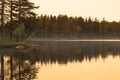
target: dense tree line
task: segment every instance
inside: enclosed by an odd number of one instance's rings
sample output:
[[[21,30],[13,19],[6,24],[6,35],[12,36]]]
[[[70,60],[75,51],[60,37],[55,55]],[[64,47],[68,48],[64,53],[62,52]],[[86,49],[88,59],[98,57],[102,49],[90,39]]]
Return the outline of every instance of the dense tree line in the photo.
[[[36,35],[38,35],[40,37],[56,37],[56,36],[64,38],[74,37],[79,38],[95,38],[112,37],[119,37],[120,31],[120,22],[114,22],[116,21],[110,22],[109,22],[104,19],[101,21],[100,22],[97,18],[93,19],[90,17],[85,19],[81,17],[68,17],[67,15],[51,16],[53,15],[48,16],[46,15],[42,15],[38,17],[37,18],[37,24],[35,28],[36,28],[35,31]]]
[[[87,18],[79,17],[69,17],[66,15],[53,16],[51,15],[45,15],[37,16],[37,14],[32,11],[37,8],[33,3],[32,3],[28,0],[0,0],[0,34],[1,36],[10,37],[10,38],[13,37],[19,38],[17,37],[22,36],[23,38],[31,36],[43,38],[47,37],[48,38],[54,38],[58,37],[63,38],[100,38],[117,37],[115,38],[119,37],[120,31],[120,22],[114,22],[116,21],[110,22],[109,22],[104,19],[101,21],[100,22],[97,18],[93,19],[91,17]]]

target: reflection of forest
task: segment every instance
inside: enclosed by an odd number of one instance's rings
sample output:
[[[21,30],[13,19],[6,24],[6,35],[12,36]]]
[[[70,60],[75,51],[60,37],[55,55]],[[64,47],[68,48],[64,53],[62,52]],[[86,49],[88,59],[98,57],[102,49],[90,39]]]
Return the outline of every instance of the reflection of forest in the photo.
[[[114,57],[115,56],[119,56],[120,54],[120,42],[58,42],[60,43],[54,42],[41,42],[40,44],[40,48],[37,50],[23,51],[8,51],[8,54],[1,52],[0,57],[0,65],[1,63],[0,69],[1,69],[0,73],[1,75],[0,80],[30,80],[36,78],[36,73],[37,73],[39,68],[36,65],[37,62],[40,62],[42,64],[52,63],[51,64],[58,62],[60,64],[67,64],[69,62],[77,61],[82,62],[83,60],[87,60],[91,61],[93,58],[97,60],[100,56],[104,59],[108,56],[111,55]]]
[[[112,57],[120,55],[120,42],[71,42],[73,43],[67,42],[62,42],[56,43],[58,42],[49,43],[49,42],[47,43],[42,43],[42,45],[40,49],[39,55],[40,59],[40,61],[44,63],[46,62],[53,63],[57,62],[61,64],[61,63],[66,64],[68,62],[77,61],[81,62],[81,61],[85,60],[85,59],[90,61],[93,58],[97,59],[101,56],[103,59],[110,55],[114,56]]]
[[[1,66],[0,69],[1,69],[0,73],[1,75],[0,80],[30,80],[36,78],[36,74],[38,70],[38,67],[36,67],[36,60],[33,59],[36,59],[32,57],[34,57],[33,54],[29,54],[28,56],[28,53],[13,53],[9,54],[2,54],[0,57],[1,61],[0,59]]]

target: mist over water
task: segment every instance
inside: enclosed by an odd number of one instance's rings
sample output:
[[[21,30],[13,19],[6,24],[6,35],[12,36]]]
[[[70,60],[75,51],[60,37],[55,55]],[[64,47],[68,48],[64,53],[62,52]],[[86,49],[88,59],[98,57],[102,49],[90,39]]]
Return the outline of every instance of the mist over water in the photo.
[[[118,77],[120,69],[119,70],[120,64],[120,42],[83,42],[68,42],[64,41],[66,42],[42,42],[41,45],[41,53],[42,51],[41,57],[44,56],[44,58],[40,58],[41,60],[41,64],[42,64],[40,72],[38,74],[38,79],[49,79],[55,80],[57,78],[58,80],[65,79],[74,80],[74,79],[78,80],[82,79],[83,80],[115,80],[113,79],[119,80],[119,77]],[[46,77],[47,75],[47,78]]]
[[[49,80],[47,79],[54,80],[68,80],[66,79],[72,80],[76,79],[77,80],[81,80],[79,79],[86,80],[111,80],[119,80],[120,68],[119,70],[120,64],[120,42],[118,41],[106,41],[108,42],[100,41],[70,41],[42,41],[38,42],[35,42],[35,44],[39,45],[39,49],[31,49],[21,50],[17,50],[11,49],[13,50],[6,49],[0,52],[1,54],[1,62],[0,60],[1,68],[3,64],[2,64],[4,61],[4,73],[6,73],[6,71],[10,72],[10,73],[4,75],[4,80],[9,79],[11,78],[11,69],[12,71],[12,78],[16,80],[21,79],[25,80],[29,79],[42,80]],[[3,71],[0,73],[3,74]],[[89,77],[84,77],[87,76]],[[3,78],[2,76],[1,79]]]
[[[83,39],[71,38],[69,39],[65,38],[67,39],[61,38],[56,39],[58,38],[44,38],[42,39],[34,38],[30,41],[38,41],[36,42],[45,41],[49,41],[53,42],[57,41],[58,42],[119,42],[120,40],[120,39],[115,38],[117,39]]]

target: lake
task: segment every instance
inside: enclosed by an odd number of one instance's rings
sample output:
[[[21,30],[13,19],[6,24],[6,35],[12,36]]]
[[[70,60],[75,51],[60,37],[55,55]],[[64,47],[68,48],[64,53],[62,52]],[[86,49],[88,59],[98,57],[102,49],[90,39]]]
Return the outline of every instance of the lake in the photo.
[[[24,49],[26,50],[11,49],[7,48],[7,49],[0,48],[0,70],[1,78],[0,80],[10,80],[8,79],[15,80],[120,80],[120,76],[119,78],[120,72],[120,42],[114,41],[116,42],[108,41],[109,42],[101,41],[91,41],[93,42],[85,41],[73,41],[75,42],[69,41],[59,41],[61,42],[53,41],[40,41],[42,42],[37,42],[35,43],[40,45],[39,49]]]

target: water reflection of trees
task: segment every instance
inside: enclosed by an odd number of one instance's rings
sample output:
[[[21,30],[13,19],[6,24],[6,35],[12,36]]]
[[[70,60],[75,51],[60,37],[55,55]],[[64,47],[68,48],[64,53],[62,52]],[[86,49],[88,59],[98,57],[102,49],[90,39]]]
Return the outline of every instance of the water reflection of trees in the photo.
[[[1,67],[0,65],[1,70],[0,73],[1,75],[0,80],[30,80],[36,78],[36,73],[37,73],[39,68],[36,65],[37,61],[38,62],[42,64],[48,64],[48,63],[52,64],[56,63],[63,64],[67,64],[69,62],[79,61],[80,63],[85,60],[87,60],[92,61],[90,60],[95,59],[97,60],[101,56],[102,59],[104,59],[108,57],[110,55],[114,56],[112,57],[119,56],[120,54],[120,43],[118,42],[113,42],[115,43],[110,42],[104,43],[106,42],[72,42],[74,43],[66,42],[58,42],[60,43],[54,42],[41,42],[40,44],[40,48],[38,50],[32,49],[34,50],[24,51],[13,51],[5,50],[5,54],[4,51],[0,52],[0,61]]]
[[[75,42],[71,43],[67,42],[64,42],[60,43],[62,42],[56,43],[58,42],[54,43],[56,42],[51,43],[53,42],[49,43],[42,43],[41,46],[40,50],[39,55],[40,58],[39,58],[41,62],[46,63],[52,63],[50,64],[54,63],[59,62],[57,63],[63,64],[61,63],[65,64],[69,62],[77,61],[82,62],[83,60],[87,60],[91,61],[91,59],[95,58],[97,60],[101,55],[102,59],[108,58],[107,57],[110,55],[114,56],[112,57],[120,55],[120,45],[119,47],[120,43],[118,42]]]
[[[0,55],[1,60],[0,61],[1,65],[0,69],[1,67],[1,73],[0,71],[1,78],[0,80],[30,80],[36,78],[36,74],[38,71],[38,67],[36,67],[37,58],[34,58],[37,56],[33,56],[33,53],[22,53],[16,52],[14,53],[8,54],[4,54]]]

